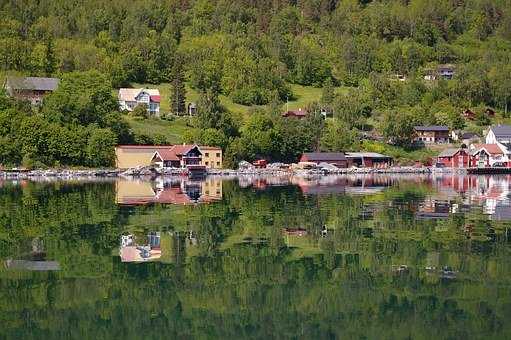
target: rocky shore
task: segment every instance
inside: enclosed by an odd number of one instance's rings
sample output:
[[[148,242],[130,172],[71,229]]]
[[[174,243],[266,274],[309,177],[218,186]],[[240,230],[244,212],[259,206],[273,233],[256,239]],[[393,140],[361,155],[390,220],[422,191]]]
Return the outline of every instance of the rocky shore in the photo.
[[[265,168],[258,168],[241,163],[239,169],[235,170],[227,169],[209,169],[206,175],[232,177],[249,175],[262,176],[277,176],[290,175],[302,177],[314,177],[326,175],[333,175],[374,174],[424,174],[448,172],[455,171],[451,169],[440,169],[424,167],[420,168],[412,167],[391,167],[382,169],[366,168],[349,168],[343,169],[328,165],[321,165],[317,167],[308,169],[293,168],[283,164],[277,163],[270,164]],[[0,171],[0,178],[9,179],[32,179],[36,178],[73,179],[85,179],[127,177],[132,177],[187,176],[186,170],[178,169],[160,169],[153,167],[140,167],[126,170],[114,169],[93,169],[81,170],[61,169],[33,170],[13,169]]]

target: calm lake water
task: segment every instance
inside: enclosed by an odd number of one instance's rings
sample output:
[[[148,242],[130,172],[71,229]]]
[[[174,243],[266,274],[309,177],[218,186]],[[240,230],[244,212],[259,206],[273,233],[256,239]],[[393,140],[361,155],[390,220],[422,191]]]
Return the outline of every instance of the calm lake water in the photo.
[[[326,177],[319,180],[288,178],[250,178],[227,180],[210,178],[203,182],[178,179],[153,181],[114,181],[0,182],[0,339],[361,339],[511,339],[511,177],[432,176],[362,176],[358,177]]]

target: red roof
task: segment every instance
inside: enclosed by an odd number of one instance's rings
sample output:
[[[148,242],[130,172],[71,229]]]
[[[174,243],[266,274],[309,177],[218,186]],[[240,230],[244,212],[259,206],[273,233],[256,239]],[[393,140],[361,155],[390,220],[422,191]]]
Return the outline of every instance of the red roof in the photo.
[[[476,151],[477,151],[484,148],[485,150],[491,154],[497,154],[501,155],[504,153],[501,149],[497,144],[475,144]]]
[[[300,109],[296,110],[290,110],[282,114],[283,117],[297,117],[301,118],[306,116],[308,113],[307,111]]]
[[[179,145],[174,145],[171,149],[171,151],[175,153],[177,155],[182,155],[188,153],[191,149],[195,147],[197,145],[190,145],[183,144]]]
[[[173,145],[117,145],[117,148],[126,149],[169,149],[173,147]]]
[[[160,103],[161,97],[158,95],[152,95],[151,97],[150,95],[150,99],[153,103],[154,102]]]
[[[179,161],[179,159],[175,152],[171,149],[163,149],[155,152],[155,154],[159,156],[159,158],[163,161]]]

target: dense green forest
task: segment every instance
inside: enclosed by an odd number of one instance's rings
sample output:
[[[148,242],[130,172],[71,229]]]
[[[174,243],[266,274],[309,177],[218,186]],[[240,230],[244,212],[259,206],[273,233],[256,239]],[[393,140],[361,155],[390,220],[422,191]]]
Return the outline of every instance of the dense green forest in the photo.
[[[22,186],[6,182],[0,189],[0,259],[19,259],[31,252],[34,239],[43,245],[47,260],[58,261],[61,271],[35,272],[8,269],[0,265],[0,339],[115,338],[138,339],[142,334],[147,338],[292,338],[371,338],[394,339],[434,337],[440,339],[467,338],[509,338],[511,264],[509,260],[509,222],[491,221],[477,206],[442,219],[422,220],[414,217],[425,198],[437,195],[429,183],[417,181],[402,182],[375,195],[328,194],[319,196],[303,195],[299,187],[287,186],[271,187],[263,191],[241,188],[232,182],[223,182],[223,201],[195,206],[170,206],[160,205],[125,207],[115,205],[115,182],[82,183],[62,182],[47,184],[25,182]],[[146,233],[150,231],[173,232],[173,249],[163,262],[122,263],[118,257],[119,235],[126,232]],[[451,266],[457,273],[456,279],[444,279],[425,270],[426,266]],[[306,237],[286,237],[281,230],[286,227],[306,229]],[[399,274],[392,270],[394,265],[407,264],[410,272]],[[198,242],[192,245],[185,237],[192,230]],[[322,223],[330,229],[328,237],[320,237]],[[451,204],[462,204],[463,198],[459,197]]]
[[[237,160],[264,157],[291,161],[305,150],[346,150],[360,148],[360,136],[378,134],[400,146],[408,147],[414,124],[441,124],[478,132],[492,121],[482,113],[488,106],[498,111],[496,121],[506,121],[511,101],[511,2],[507,0],[422,0],[400,1],[310,0],[268,0],[240,1],[172,0],[100,1],[33,1],[0,1],[0,66],[5,74],[18,73],[37,76],[80,77],[81,72],[96,72],[104,79],[103,85],[112,89],[133,84],[171,83],[170,109],[175,113],[184,110],[185,84],[200,94],[198,118],[185,122],[189,128],[182,140],[220,145],[226,150],[227,164],[233,165]],[[286,101],[294,99],[291,83],[323,88],[322,95],[308,106],[311,116],[306,122],[285,122],[279,116]],[[57,154],[42,160],[36,152],[4,151],[17,133],[2,134],[1,155],[3,163],[18,163],[26,157],[27,163],[75,165],[94,165],[91,158]],[[86,130],[104,129],[101,137],[92,140],[132,142],[165,141],[159,136],[142,136],[112,127],[100,116],[101,121],[55,122],[43,117],[45,121],[71,129],[87,126]],[[452,80],[424,81],[424,76],[429,70],[446,63],[455,65],[455,74]],[[233,113],[220,103],[219,95],[228,97],[231,101],[249,107],[246,114]],[[460,113],[468,107],[479,115],[475,121],[465,122]],[[88,109],[107,116],[110,112],[92,105],[73,115],[89,115]],[[318,118],[320,109],[326,109],[334,117],[324,122]],[[65,118],[71,112],[54,106],[54,113]],[[385,145],[365,145],[366,149],[386,149]],[[16,108],[20,115],[34,116],[31,112]],[[107,138],[107,129],[114,133],[115,138]],[[398,81],[397,75],[405,76],[406,81]],[[96,164],[109,164],[107,158]]]

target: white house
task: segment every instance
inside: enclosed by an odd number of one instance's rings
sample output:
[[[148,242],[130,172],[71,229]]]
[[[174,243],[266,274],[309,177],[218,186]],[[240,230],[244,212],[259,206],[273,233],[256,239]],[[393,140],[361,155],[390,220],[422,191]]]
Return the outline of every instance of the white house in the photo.
[[[161,97],[158,89],[146,89],[120,88],[118,97],[120,110],[133,111],[134,108],[139,105],[146,105],[148,111],[150,115],[159,116],[160,112],[160,103]]]
[[[486,144],[495,144],[499,143],[504,144],[511,144],[511,126],[507,125],[499,125],[491,127],[486,136]]]

